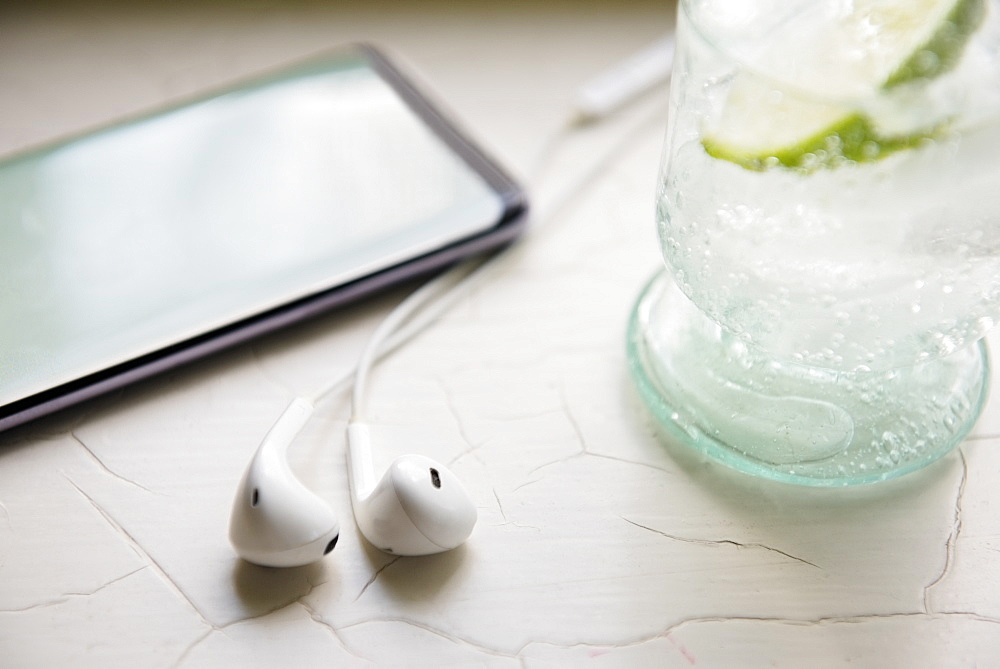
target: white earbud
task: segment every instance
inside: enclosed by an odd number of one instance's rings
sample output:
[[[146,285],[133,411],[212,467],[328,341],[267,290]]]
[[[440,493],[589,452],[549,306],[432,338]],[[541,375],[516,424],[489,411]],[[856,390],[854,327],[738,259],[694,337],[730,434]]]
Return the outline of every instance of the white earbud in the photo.
[[[434,460],[420,455],[404,455],[394,461],[380,480],[376,481],[373,468],[369,428],[365,423],[353,422],[348,427],[348,467],[354,516],[361,532],[370,543],[381,550],[398,555],[427,555],[452,549],[463,543],[471,533],[477,519],[477,513],[470,497],[456,476]]]
[[[247,468],[237,490],[230,521],[230,541],[240,557],[255,564],[272,567],[290,567],[306,565],[318,560],[333,549],[339,537],[339,525],[335,514],[329,505],[303,485],[292,472],[287,460],[287,449],[312,415],[314,407],[307,399],[298,398],[290,405],[266,435]]]
[[[325,502],[303,486],[289,469],[286,450],[314,412],[314,403],[353,383],[353,410],[348,432],[348,469],[355,517],[362,534],[379,549],[399,555],[427,555],[455,548],[469,537],[478,516],[474,504],[457,477],[444,467],[427,457],[412,455],[397,458],[380,481],[375,481],[368,427],[361,421],[368,376],[373,362],[424,329],[461,295],[454,284],[459,284],[479,265],[471,260],[453,272],[425,284],[394,309],[373,334],[360,359],[356,370],[339,378],[309,400],[302,398],[293,401],[268,433],[247,468],[237,492],[230,523],[230,540],[239,555],[250,562],[267,566],[299,566],[314,562],[333,549],[340,535],[335,515]],[[414,318],[412,314],[432,300],[438,301]]]

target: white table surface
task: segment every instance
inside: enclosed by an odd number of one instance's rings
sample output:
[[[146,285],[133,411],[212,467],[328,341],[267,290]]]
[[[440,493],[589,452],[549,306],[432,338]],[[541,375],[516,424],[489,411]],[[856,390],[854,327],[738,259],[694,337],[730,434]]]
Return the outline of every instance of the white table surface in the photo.
[[[467,546],[440,556],[397,559],[365,545],[350,516],[343,450],[346,400],[328,401],[290,457],[305,482],[340,509],[343,536],[333,555],[309,568],[270,571],[237,560],[226,539],[230,501],[246,460],[285,405],[351,367],[369,331],[407,291],[399,290],[0,435],[0,667],[496,666],[1000,666],[1000,406],[992,402],[969,441],[941,462],[895,482],[847,490],[815,490],[770,483],[731,472],[659,439],[625,369],[624,329],[633,298],[659,262],[653,217],[653,193],[664,123],[665,87],[610,121],[551,140],[568,118],[575,89],[589,76],[660,37],[673,23],[670,2],[401,2],[301,3],[233,0],[214,4],[87,3],[0,8],[0,152],[6,153],[163,104],[348,41],[374,39],[403,61],[511,170],[530,181],[533,200],[543,211],[599,161],[600,167],[563,208],[543,219],[499,264],[495,273],[432,329],[377,369],[371,401],[382,461],[413,450],[451,464],[479,506],[479,523]],[[545,146],[552,147],[544,174],[533,174]]]

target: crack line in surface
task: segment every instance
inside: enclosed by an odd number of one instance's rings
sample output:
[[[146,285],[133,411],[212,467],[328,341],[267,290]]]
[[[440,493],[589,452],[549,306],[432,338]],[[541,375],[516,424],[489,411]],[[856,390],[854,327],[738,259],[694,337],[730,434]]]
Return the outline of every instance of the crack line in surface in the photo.
[[[649,468],[658,471],[666,473],[672,473],[670,470],[656,465],[605,454],[586,451],[582,451],[571,454],[567,456],[543,463],[533,468],[526,473],[526,476],[530,476],[546,468],[582,457],[593,457],[605,459],[630,465]],[[529,485],[537,483],[543,479],[539,478],[537,479],[529,480],[511,489],[511,492],[516,492]]]
[[[543,479],[534,479],[521,484],[512,489],[512,492],[517,492],[521,490],[521,489],[530,485],[535,484]]]
[[[287,608],[292,605],[299,604],[311,612],[311,608],[302,601],[306,597],[311,594],[314,589],[327,583],[329,581],[322,581],[318,583],[314,583],[307,578],[310,588],[295,600],[278,605],[259,613],[230,621],[223,625],[212,625],[212,629],[197,638],[185,649],[172,666],[177,668],[195,648],[216,632],[220,633],[229,638],[226,632],[230,627],[264,618]]]
[[[581,427],[569,405],[569,402],[566,393],[565,383],[563,381],[559,388],[559,396],[563,412],[570,424],[580,443],[581,450],[582,454],[588,454],[589,452],[586,439],[584,435]]]
[[[146,561],[175,592],[183,600],[188,604],[202,622],[214,630],[219,630],[218,626],[211,623],[191,599],[169,575],[155,559],[140,545],[138,541],[105,510],[101,505],[74,482],[65,472],[61,472],[64,477],[91,505],[105,520],[125,541],[139,557]]]
[[[476,444],[466,430],[464,423],[458,411],[451,392],[444,380],[439,376],[433,377],[440,388],[441,388],[445,398],[445,404],[453,418],[455,422],[459,435],[465,443],[467,448],[461,455],[470,453],[480,448],[482,444]]]
[[[561,409],[560,414],[565,416],[580,445],[580,450],[567,456],[538,465],[527,472],[525,476],[529,477],[539,471],[550,466],[566,462],[584,456],[593,455],[588,449],[587,442],[583,433],[582,429],[575,416],[570,408],[566,394],[565,385],[561,383],[559,391]],[[534,480],[530,480],[514,488],[513,491],[515,492],[528,485],[538,482],[539,478]]]
[[[546,462],[535,467],[528,471],[526,475],[529,476],[549,467],[560,464],[589,455],[588,453],[581,451],[550,461]],[[529,483],[537,482],[537,478],[535,481],[529,481]],[[523,487],[526,483],[518,487]]]
[[[309,586],[308,590],[294,600],[283,602],[265,610],[246,617],[234,619],[222,625],[216,625],[216,631],[222,632],[227,629],[236,625],[267,617],[293,605],[302,603],[302,600],[310,595],[316,588],[326,584],[329,580],[321,581],[317,583],[313,583],[307,576],[305,579]]]
[[[518,654],[501,651],[444,631],[423,623],[399,617],[376,617],[355,622],[344,626],[341,630],[348,629],[358,626],[375,623],[398,623],[412,626],[449,641],[458,645],[464,645],[487,654],[508,659],[518,659]]]
[[[71,598],[88,597],[95,594],[108,587],[133,575],[138,572],[148,568],[144,565],[121,576],[115,578],[99,586],[92,591],[84,592],[72,592],[64,593],[53,599],[41,602],[20,608],[0,610],[0,613],[18,613],[40,608],[44,608],[63,604]]]
[[[624,517],[620,516],[624,521],[632,525],[676,541],[705,545],[731,545],[740,548],[758,548],[782,555],[792,560],[820,569],[819,565],[781,550],[762,543],[753,542],[751,543],[744,543],[728,539],[716,539],[718,540],[688,538],[669,534],[659,530],[641,524]]]
[[[533,468],[527,472],[525,476],[529,477],[543,469],[586,455],[584,452],[578,452],[562,458],[546,462]],[[537,483],[545,477],[540,477],[540,478],[529,480],[513,488],[511,492],[516,492],[529,485]]]
[[[498,506],[503,522],[498,525],[493,525],[496,527],[502,527],[510,525],[511,526],[523,529],[529,529],[541,532],[541,528],[534,526],[519,523],[509,520],[507,517],[501,501],[495,487],[492,490]]]
[[[365,660],[367,659],[359,655],[351,649],[340,635],[338,629],[322,617],[322,616],[316,609],[300,599],[295,602],[304,608],[313,621],[325,629],[334,639],[343,650],[352,656],[360,660]]]
[[[495,487],[493,487],[492,490],[495,499],[499,510],[502,517],[505,523],[508,522],[507,516],[506,515],[502,504],[498,494]]]
[[[902,618],[925,618],[933,620],[951,618],[962,618],[995,624],[1000,624],[1000,620],[973,613],[963,612],[950,612],[928,613],[920,611],[911,612],[892,612],[880,614],[861,614],[853,616],[831,616],[812,619],[775,618],[746,616],[693,618],[680,621],[672,625],[657,635],[661,636],[672,632],[685,625],[712,622],[765,622],[790,625],[805,626],[818,626],[842,624],[861,624],[885,619]]]
[[[525,529],[534,531],[539,533],[543,531],[541,527],[516,522],[512,521],[508,521],[500,524],[491,526],[492,527],[513,527],[519,529]]]
[[[370,586],[374,584],[379,575],[386,569],[400,560],[402,556],[396,556],[377,569],[358,594],[353,601],[357,602],[362,597]]]
[[[219,630],[217,629],[208,629],[201,635],[192,641],[172,665],[175,669],[180,666],[190,653],[199,645]]]
[[[312,609],[302,601],[306,597],[317,587],[324,585],[327,581],[322,581],[318,583],[314,583],[307,578],[310,588],[294,601],[287,602],[253,615],[231,621],[223,625],[213,625],[211,629],[195,639],[181,654],[172,666],[178,668],[193,650],[216,632],[228,637],[226,630],[237,625],[264,618],[295,604],[299,604],[311,613]]]
[[[658,471],[670,474],[674,473],[667,468],[652,464],[611,455],[593,452],[589,452],[586,454],[595,457],[602,458],[631,465],[649,468]]]
[[[932,618],[962,617],[977,621],[1000,625],[1000,618],[984,615],[969,611],[939,611],[925,614]]]
[[[300,603],[307,597],[312,594],[315,589],[324,585],[329,582],[329,579],[314,583],[306,576],[305,580],[310,586],[308,590],[296,599],[293,603]]]
[[[136,482],[129,479],[121,475],[110,468],[104,462],[75,432],[70,432],[71,438],[75,440],[98,466],[104,471],[113,477],[139,489],[151,494],[161,495],[164,493],[159,493],[149,489]]]
[[[226,630],[237,625],[264,618],[295,604],[306,606],[302,600],[310,594],[316,588],[328,582],[324,581],[315,584],[307,578],[310,588],[298,598],[293,601],[280,604],[257,614],[233,620],[223,625],[213,625],[211,629],[194,640],[182,653],[174,663],[172,667],[178,667],[195,648],[216,632],[228,637]]]
[[[963,451],[960,447],[958,451],[962,465],[962,474],[959,484],[954,509],[954,516],[953,525],[945,544],[945,560],[942,570],[932,582],[923,588],[923,604],[925,613],[933,613],[930,604],[931,591],[947,577],[953,565],[955,554],[955,546],[963,525],[962,514],[963,499],[968,477],[968,463]]]
[[[528,647],[535,645],[543,645],[555,648],[568,649],[580,647],[605,648],[603,647],[626,648],[641,645],[662,638],[670,640],[670,635],[682,627],[706,623],[766,623],[804,627],[843,624],[861,624],[885,619],[902,618],[924,618],[932,620],[951,618],[960,618],[1000,625],[1000,619],[993,618],[969,612],[939,612],[930,614],[918,611],[912,612],[895,612],[880,614],[864,614],[853,616],[824,617],[813,619],[800,619],[776,617],[748,616],[709,616],[686,619],[677,622],[658,632],[623,641],[591,642],[586,641],[569,644],[562,644],[541,640],[530,640],[519,648],[516,655],[521,658]]]

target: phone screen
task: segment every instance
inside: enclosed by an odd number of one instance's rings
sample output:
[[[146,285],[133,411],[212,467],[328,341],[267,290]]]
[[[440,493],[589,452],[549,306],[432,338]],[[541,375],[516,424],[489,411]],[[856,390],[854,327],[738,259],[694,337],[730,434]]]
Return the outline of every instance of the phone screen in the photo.
[[[417,114],[362,52],[350,51],[221,94],[0,163],[0,407],[293,301],[352,281],[496,226],[506,206],[502,195]]]

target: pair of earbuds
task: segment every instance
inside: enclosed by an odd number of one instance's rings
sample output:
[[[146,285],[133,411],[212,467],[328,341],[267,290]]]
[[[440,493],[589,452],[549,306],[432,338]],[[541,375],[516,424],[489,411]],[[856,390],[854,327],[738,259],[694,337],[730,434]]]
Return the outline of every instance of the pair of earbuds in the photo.
[[[432,459],[419,455],[404,455],[396,459],[380,479],[375,478],[369,425],[353,420],[348,427],[348,470],[353,511],[360,532],[375,548],[397,555],[426,555],[450,550],[462,544],[471,533],[477,518],[476,509],[468,493],[454,474]],[[307,488],[293,473],[288,463],[287,450],[315,411],[311,400],[300,398],[292,402],[269,431],[253,456],[238,487],[230,520],[230,540],[238,555],[249,562],[267,567],[296,567],[316,562],[333,550],[339,540],[340,530],[337,515],[328,503]]]
[[[356,372],[330,385],[318,398],[340,388],[354,378],[354,413],[348,428],[348,468],[353,512],[361,533],[375,547],[395,555],[427,555],[456,548],[470,536],[478,515],[472,500],[456,476],[435,461],[417,454],[398,457],[379,480],[375,477],[368,426],[361,418],[368,373],[375,361],[426,328],[474,283],[468,279],[487,276],[482,270],[490,263],[475,260],[461,264],[423,286],[396,307],[377,329],[362,356]],[[319,560],[336,546],[340,533],[337,516],[330,506],[298,480],[288,464],[287,450],[314,412],[314,402],[300,397],[291,404],[267,434],[249,464],[238,487],[230,521],[230,540],[240,557],[255,564],[274,567],[302,566]],[[669,76],[673,53],[672,34],[589,82],[580,93],[577,109],[585,120],[599,120],[658,81]],[[604,165],[608,158],[602,155],[593,166]],[[413,315],[426,308],[421,317]],[[577,188],[588,181],[586,175]]]
[[[364,418],[369,374],[377,361],[434,323],[474,282],[470,280],[489,263],[474,257],[425,284],[396,306],[375,330],[361,355],[356,370],[334,382],[313,399],[299,398],[293,401],[270,429],[250,461],[238,487],[230,519],[230,541],[239,556],[251,563],[272,567],[295,567],[314,563],[333,550],[339,540],[340,528],[333,508],[296,478],[288,463],[287,450],[314,413],[316,401],[353,383],[352,412],[347,431],[347,463],[352,506],[358,528],[367,541],[384,552],[405,556],[428,555],[456,548],[470,536],[477,519],[476,506],[458,478],[442,464],[421,455],[404,455],[394,460],[382,477],[376,479],[369,426]]]

